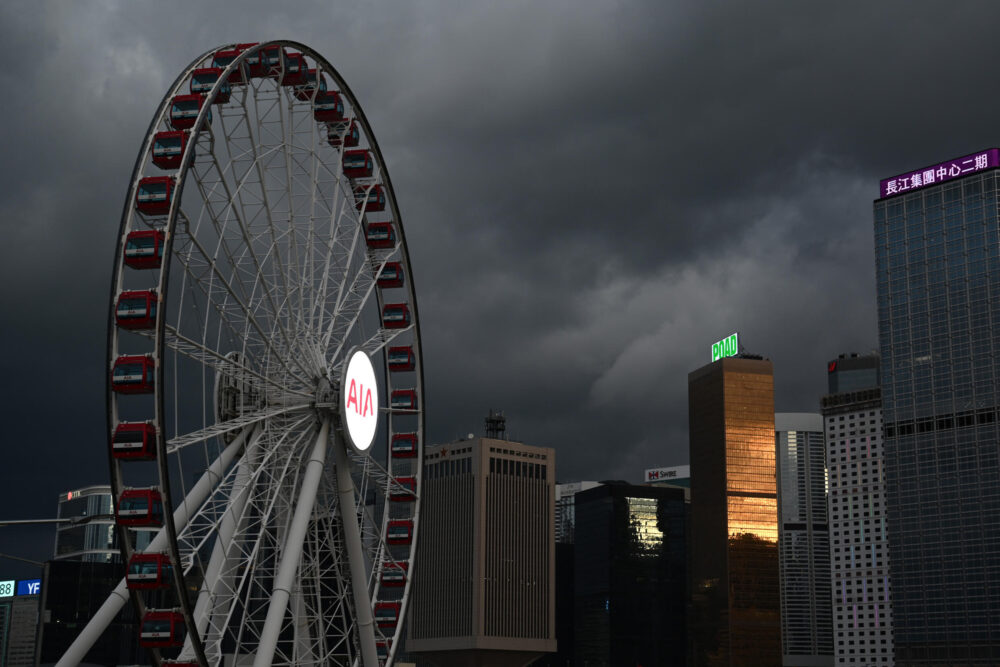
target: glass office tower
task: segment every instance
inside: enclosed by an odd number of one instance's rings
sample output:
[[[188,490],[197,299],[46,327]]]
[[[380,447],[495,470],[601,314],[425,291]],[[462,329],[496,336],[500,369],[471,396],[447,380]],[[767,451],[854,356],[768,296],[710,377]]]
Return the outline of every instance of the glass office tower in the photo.
[[[781,664],[779,599],[778,522],[775,471],[775,433],[772,365],[770,361],[747,356],[723,358],[688,374],[691,487],[691,610],[689,621],[693,665],[735,667]]]
[[[610,483],[576,494],[578,528],[575,557],[575,664],[595,666],[642,665],[650,667],[685,666],[686,535],[684,490]]]
[[[997,413],[1000,370],[1000,257],[998,200],[1000,152],[994,149],[883,181],[881,198],[874,202],[877,286],[891,571],[897,665],[1000,665],[1000,452]]]
[[[775,418],[778,495],[781,602],[782,667],[834,667],[830,571],[830,547],[827,506],[827,479],[822,415],[813,413],[776,413]]]

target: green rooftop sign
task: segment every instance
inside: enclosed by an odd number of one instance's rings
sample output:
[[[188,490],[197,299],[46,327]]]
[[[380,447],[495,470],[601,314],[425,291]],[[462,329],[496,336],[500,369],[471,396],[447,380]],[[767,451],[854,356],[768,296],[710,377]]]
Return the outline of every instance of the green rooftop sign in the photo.
[[[738,334],[734,333],[729,336],[717,342],[712,345],[712,361],[714,362],[724,357],[734,356],[738,354]]]

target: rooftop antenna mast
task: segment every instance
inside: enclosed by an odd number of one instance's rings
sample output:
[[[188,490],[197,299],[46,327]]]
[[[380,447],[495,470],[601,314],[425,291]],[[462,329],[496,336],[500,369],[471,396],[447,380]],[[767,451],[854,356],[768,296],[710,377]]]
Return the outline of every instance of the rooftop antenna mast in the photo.
[[[506,419],[502,411],[496,410],[491,408],[488,415],[485,419],[485,433],[488,438],[503,440],[506,439]]]

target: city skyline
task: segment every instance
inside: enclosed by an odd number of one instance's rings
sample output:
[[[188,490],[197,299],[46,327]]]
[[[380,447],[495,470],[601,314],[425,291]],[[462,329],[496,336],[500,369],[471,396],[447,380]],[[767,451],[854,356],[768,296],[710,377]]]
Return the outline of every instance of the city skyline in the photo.
[[[129,174],[150,116],[174,75],[196,55],[223,42],[286,37],[316,45],[353,83],[386,152],[407,227],[426,342],[428,442],[444,442],[476,430],[490,405],[507,410],[511,435],[557,449],[562,480],[620,476],[637,482],[638,470],[688,461],[684,376],[710,359],[711,344],[738,329],[743,347],[774,360],[777,410],[814,411],[824,391],[819,367],[838,353],[876,348],[874,264],[870,208],[881,178],[1000,143],[990,132],[990,93],[938,56],[957,43],[969,62],[987,55],[991,7],[952,7],[946,16],[929,3],[841,4],[835,10],[765,2],[754,7],[670,8],[638,4],[614,11],[600,5],[575,7],[571,18],[553,8],[444,4],[355,9],[315,4],[241,6],[241,12],[195,4],[121,10],[12,3],[0,9],[0,32],[33,67],[7,74],[14,95],[1,112],[8,141],[0,197],[5,242],[0,253],[3,314],[3,464],[12,476],[1,497],[7,518],[55,517],[59,492],[108,481],[103,390],[105,323],[115,230]],[[49,529],[5,529],[0,541],[14,555],[44,559],[52,549]],[[936,133],[934,120],[954,114],[963,122]],[[839,321],[845,305],[859,304],[850,322]],[[41,423],[49,434],[39,450],[37,432]],[[916,75],[931,83],[913,89]]]

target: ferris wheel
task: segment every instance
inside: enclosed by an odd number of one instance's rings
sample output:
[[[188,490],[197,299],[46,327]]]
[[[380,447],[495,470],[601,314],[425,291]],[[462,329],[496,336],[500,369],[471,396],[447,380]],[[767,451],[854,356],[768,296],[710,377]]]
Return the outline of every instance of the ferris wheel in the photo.
[[[289,40],[225,46],[201,55],[180,74],[160,103],[138,155],[123,213],[115,258],[109,319],[107,391],[110,469],[125,578],[59,665],[75,665],[129,597],[141,622],[139,641],[156,665],[389,665],[398,648],[412,579],[419,515],[424,423],[421,349],[414,287],[401,219],[384,160],[360,105],[338,72],[314,50]]]

